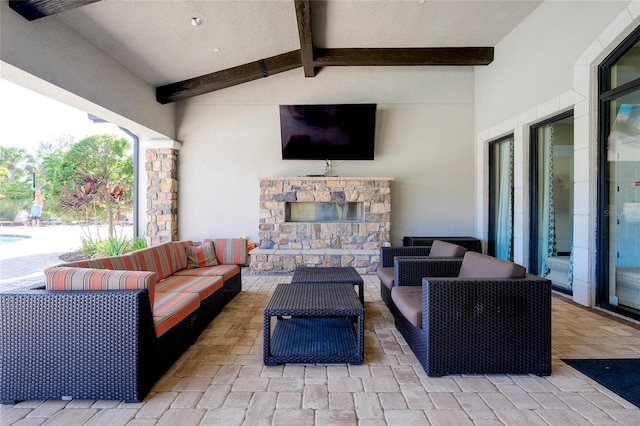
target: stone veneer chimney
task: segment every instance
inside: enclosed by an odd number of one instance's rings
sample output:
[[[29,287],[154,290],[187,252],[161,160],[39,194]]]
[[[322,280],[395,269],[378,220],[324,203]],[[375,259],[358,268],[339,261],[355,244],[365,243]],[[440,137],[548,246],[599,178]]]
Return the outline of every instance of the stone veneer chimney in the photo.
[[[260,194],[259,247],[251,252],[250,269],[256,271],[292,271],[298,266],[352,266],[362,273],[374,272],[379,262],[379,247],[390,245],[391,204],[390,182],[394,179],[386,177],[260,177]],[[295,221],[286,222],[287,203],[317,203],[343,205],[357,205],[362,214],[357,220],[332,222],[325,219],[308,222]]]

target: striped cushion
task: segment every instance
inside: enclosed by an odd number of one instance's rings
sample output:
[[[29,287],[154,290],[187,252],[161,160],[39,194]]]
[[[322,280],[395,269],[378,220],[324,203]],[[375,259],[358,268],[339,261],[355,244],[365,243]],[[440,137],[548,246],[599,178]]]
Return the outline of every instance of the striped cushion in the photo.
[[[172,253],[172,241],[158,245],[138,250],[130,253],[130,255],[134,257],[134,261],[140,270],[156,272],[156,280],[159,281],[168,277],[177,271],[176,261]]]
[[[104,269],[104,263],[102,258],[98,258],[96,259],[88,259],[71,262],[64,263],[56,266],[72,267],[91,268],[100,269]]]
[[[182,270],[175,273],[174,276],[219,276],[223,278],[223,280],[227,280],[231,278],[240,273],[240,267],[237,265],[220,265],[216,266]]]
[[[156,293],[155,300],[153,307],[153,318],[156,335],[158,338],[199,308],[199,297],[197,293],[169,293]]]
[[[175,248],[176,260],[176,266],[177,270],[186,269],[188,264],[187,252],[187,248],[192,246],[195,244],[189,240],[185,240],[183,241],[177,241],[173,243]]]
[[[122,255],[120,256],[109,257],[98,259],[102,261],[102,267],[106,269],[117,270],[126,270],[133,271],[138,269],[135,263],[135,257],[128,255]]]
[[[187,247],[187,260],[188,258],[187,267],[190,268],[196,268],[214,266],[219,264],[216,256],[216,252],[214,244],[212,241],[205,241],[199,246],[195,246]]]
[[[136,263],[136,259],[129,254],[125,254],[125,255],[82,260],[55,265],[52,267],[74,267],[100,269],[123,270],[135,271],[139,269]]]
[[[156,291],[159,293],[175,293],[179,292],[194,293],[198,293],[200,302],[222,287],[223,279],[218,276],[201,277],[197,276],[175,276],[175,275],[161,281],[156,284]]]
[[[155,273],[143,271],[113,271],[104,269],[100,269],[69,267],[59,267],[57,268],[50,268],[45,272],[46,286],[46,290],[115,290],[138,289],[148,289],[150,301],[153,307],[156,281]]]
[[[227,264],[246,265],[248,261],[247,240],[243,238],[232,238],[228,239],[206,239],[203,241],[213,241],[215,245],[216,255],[219,264]]]

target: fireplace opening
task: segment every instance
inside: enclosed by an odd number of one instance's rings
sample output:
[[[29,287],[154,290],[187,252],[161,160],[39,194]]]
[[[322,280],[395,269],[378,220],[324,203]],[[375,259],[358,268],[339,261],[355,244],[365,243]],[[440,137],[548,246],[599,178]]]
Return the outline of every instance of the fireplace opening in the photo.
[[[292,222],[331,223],[357,223],[364,222],[363,207],[363,203],[359,202],[287,202],[285,205],[285,222]]]

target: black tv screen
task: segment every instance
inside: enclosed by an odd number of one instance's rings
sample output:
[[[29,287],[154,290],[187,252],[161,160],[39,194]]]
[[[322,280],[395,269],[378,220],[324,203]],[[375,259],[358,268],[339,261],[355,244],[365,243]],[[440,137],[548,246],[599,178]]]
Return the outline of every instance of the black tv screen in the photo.
[[[280,105],[281,142],[283,159],[323,160],[373,160],[376,116],[376,104],[335,104],[331,105]]]

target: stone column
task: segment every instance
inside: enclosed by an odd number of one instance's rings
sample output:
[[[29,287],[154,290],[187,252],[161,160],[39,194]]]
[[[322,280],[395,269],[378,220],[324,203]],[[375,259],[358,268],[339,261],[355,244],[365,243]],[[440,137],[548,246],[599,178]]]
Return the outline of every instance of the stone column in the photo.
[[[178,237],[178,210],[177,206],[178,194],[177,166],[178,150],[166,148],[150,149],[145,150],[145,167],[147,174],[147,221],[146,236],[148,245],[155,245],[169,241],[176,241]]]

